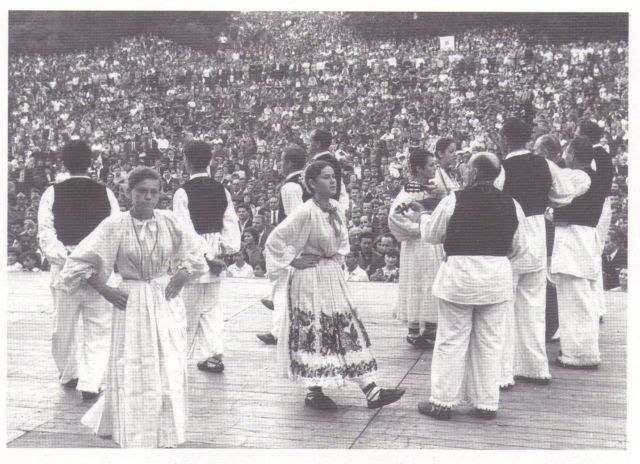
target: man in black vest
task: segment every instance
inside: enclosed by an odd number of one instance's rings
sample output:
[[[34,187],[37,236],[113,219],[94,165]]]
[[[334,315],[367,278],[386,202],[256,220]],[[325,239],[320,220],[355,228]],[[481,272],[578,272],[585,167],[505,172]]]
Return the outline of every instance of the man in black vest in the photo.
[[[346,215],[348,213],[350,205],[349,197],[345,187],[344,181],[342,178],[342,169],[339,161],[329,151],[332,141],[332,136],[329,131],[322,129],[315,129],[311,135],[311,142],[309,148],[309,152],[313,160],[322,160],[330,163],[334,170],[337,184],[337,190],[334,199],[339,201]]]
[[[285,178],[284,182],[280,188],[278,211],[279,222],[281,222],[297,208],[312,196],[303,186],[302,179],[303,170],[306,162],[306,153],[300,146],[291,145],[284,151],[281,161],[281,168]],[[274,310],[271,332],[256,335],[264,344],[276,344],[278,334],[284,318],[286,301],[288,276],[285,274],[275,281],[272,291],[272,300],[262,299],[262,303],[268,308]]]
[[[572,141],[565,152],[565,159],[568,166],[574,169],[576,197],[570,204],[554,210],[555,239],[550,271],[557,288],[559,313],[561,354],[555,362],[563,367],[590,369],[597,368],[600,362],[600,356],[598,344],[599,332],[599,316],[600,308],[598,303],[599,279],[601,272],[601,252],[596,228],[601,215],[604,202],[610,190],[612,163],[610,157],[595,156],[596,166],[595,171],[591,166],[594,156],[593,146],[587,137],[578,136]]]
[[[579,124],[576,136],[585,136],[592,146],[594,159],[591,168],[602,170],[604,171],[597,174],[603,183],[602,188],[608,192],[604,202],[601,215],[596,228],[599,240],[601,255],[604,251],[604,247],[607,238],[612,216],[611,204],[609,198],[612,186],[614,173],[614,167],[608,149],[600,143],[604,132],[602,128],[596,123],[590,120],[582,120]],[[599,273],[597,288],[597,303],[599,307],[599,317],[602,319],[606,312],[603,277],[603,272]]]
[[[69,142],[62,148],[62,160],[71,177],[46,189],[41,199],[38,212],[38,231],[40,247],[51,265],[51,289],[54,306],[54,331],[52,339],[52,353],[60,374],[60,382],[67,387],[78,389],[86,401],[97,397],[108,362],[110,347],[112,308],[93,288],[86,286],[71,295],[53,287],[69,253],[109,215],[120,213],[120,207],[114,194],[106,187],[90,179],[86,174],[92,162],[91,148],[86,142],[78,140]],[[76,329],[82,316],[83,334],[76,334]]]
[[[501,349],[504,336],[502,325],[513,298],[513,274],[510,261],[522,258],[526,252],[523,229],[524,215],[519,205],[508,195],[495,188],[493,184],[500,172],[500,162],[496,156],[488,153],[479,153],[470,158],[466,188],[451,194],[442,200],[430,216],[419,203],[412,203],[412,209],[422,212],[420,224],[422,238],[432,244],[443,244],[446,256],[438,271],[432,291],[439,300],[438,325],[431,370],[431,399],[418,405],[419,412],[437,419],[450,419],[452,406],[465,396],[475,407],[475,414],[486,419],[494,418],[498,409]]]
[[[203,141],[192,141],[185,146],[185,164],[191,178],[175,192],[173,199],[173,211],[185,226],[201,236],[202,250],[210,265],[210,272],[184,287],[182,294],[187,314],[187,322],[189,353],[191,357],[204,352],[205,358],[196,364],[199,369],[208,372],[219,373],[225,369],[222,359],[224,352],[223,336],[224,314],[219,302],[221,280],[219,276],[224,267],[223,262],[217,258],[224,254],[229,255],[239,251],[241,243],[240,229],[230,194],[223,186],[208,175],[207,168],[211,160],[211,148]]]
[[[508,388],[514,384],[514,378],[535,383],[547,384],[551,379],[545,345],[545,321],[547,266],[547,251],[544,213],[548,205],[559,206],[566,205],[573,199],[574,187],[567,175],[553,162],[532,153],[525,148],[531,136],[531,128],[522,121],[514,118],[507,118],[502,129],[502,151],[505,156],[503,162],[505,174],[504,191],[519,203],[524,211],[526,218],[524,226],[529,252],[525,258],[513,262],[515,297],[512,310],[508,313],[505,325],[505,341],[501,387]]]

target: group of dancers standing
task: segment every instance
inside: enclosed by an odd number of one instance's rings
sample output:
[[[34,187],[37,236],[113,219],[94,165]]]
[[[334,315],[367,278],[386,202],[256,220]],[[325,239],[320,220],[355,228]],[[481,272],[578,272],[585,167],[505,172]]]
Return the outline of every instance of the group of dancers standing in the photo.
[[[519,378],[548,384],[550,377],[544,342],[545,289],[547,274],[544,211],[548,205],[556,207],[556,236],[550,272],[557,285],[562,353],[558,361],[564,367],[598,367],[598,318],[594,311],[600,243],[595,230],[606,194],[607,154],[598,152],[580,133],[565,152],[566,169],[524,149],[531,133],[523,122],[507,119],[502,132],[507,156],[502,160],[490,153],[476,154],[470,158],[464,189],[445,170],[456,150],[452,139],[442,139],[436,148],[436,157],[425,150],[416,150],[409,159],[412,178],[395,200],[388,219],[392,231],[402,243],[400,287],[397,315],[408,323],[407,341],[418,348],[433,348],[431,398],[417,406],[420,412],[438,419],[450,418],[453,405],[468,401],[482,418],[496,417],[500,390]],[[62,160],[72,176],[46,190],[39,209],[40,245],[52,265],[51,284],[55,314],[52,352],[64,386],[81,390],[84,400],[97,400],[81,421],[101,436],[109,436],[122,447],[175,447],[184,442],[187,417],[187,359],[196,357],[198,369],[215,374],[224,371],[223,312],[220,303],[222,257],[240,250],[240,228],[229,192],[208,174],[212,149],[202,141],[188,142],[183,153],[190,179],[175,192],[172,211],[155,209],[161,192],[159,173],[143,166],[130,172],[126,188],[133,207],[122,213],[112,192],[86,177],[92,156],[88,143],[72,140],[62,148]],[[346,216],[349,202],[338,160],[330,154],[331,134],[319,128],[312,133],[309,158],[299,146],[286,149],[281,160],[286,179],[281,189],[281,222],[270,234],[264,247],[268,274],[272,282],[273,328],[260,339],[277,346],[278,370],[307,387],[304,405],[327,411],[338,407],[323,389],[354,382],[362,389],[368,408],[379,408],[402,399],[404,389],[378,386],[377,364],[365,326],[359,316],[342,270],[342,259],[350,250]],[[587,120],[580,131],[593,131]],[[75,333],[82,317],[83,334]]]

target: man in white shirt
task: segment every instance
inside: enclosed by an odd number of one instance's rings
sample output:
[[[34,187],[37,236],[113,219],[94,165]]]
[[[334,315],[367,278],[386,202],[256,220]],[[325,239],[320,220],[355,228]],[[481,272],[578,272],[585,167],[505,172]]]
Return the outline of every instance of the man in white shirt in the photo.
[[[508,390],[514,383],[514,379],[541,384],[548,384],[551,379],[546,351],[545,333],[547,259],[546,234],[544,214],[547,206],[562,206],[571,202],[575,194],[575,188],[568,174],[551,161],[533,154],[525,148],[530,139],[531,128],[519,119],[507,118],[501,131],[504,157],[503,166],[505,175],[504,192],[510,195],[521,205],[526,217],[524,229],[529,251],[527,256],[513,262],[515,296],[512,309],[508,312],[505,324],[505,341],[501,387]]]
[[[243,251],[239,251],[235,256],[235,262],[228,267],[227,272],[230,277],[245,278],[255,278],[253,267],[246,262],[246,257]]]
[[[45,190],[40,202],[38,212],[38,233],[40,247],[51,265],[51,289],[54,306],[54,330],[52,340],[52,353],[60,374],[60,382],[66,387],[78,389],[86,401],[97,397],[108,362],[110,349],[112,308],[92,287],[84,286],[72,295],[68,295],[63,291],[53,287],[66,261],[68,254],[108,216],[120,213],[118,201],[112,191],[86,176],[92,161],[92,151],[85,141],[71,141],[62,148],[62,159],[71,176]],[[81,317],[84,332],[77,337],[76,330]]]
[[[500,162],[496,156],[488,153],[481,153],[471,157],[466,189],[451,194],[441,201],[432,214],[421,214],[421,235],[428,243],[444,245],[446,257],[439,269],[433,287],[433,293],[440,301],[438,316],[438,328],[431,372],[431,396],[429,401],[418,404],[419,412],[437,419],[450,419],[453,405],[463,402],[471,402],[478,416],[485,419],[494,419],[498,410],[501,349],[504,335],[502,326],[513,297],[513,277],[510,261],[524,255],[526,248],[522,226],[524,215],[521,208],[511,197],[495,188],[493,184],[500,171]],[[423,212],[421,205],[413,203],[413,209]]]
[[[306,152],[299,146],[289,146],[282,155],[281,168],[286,177],[280,189],[280,198],[276,209],[280,223],[297,208],[310,198],[310,194],[303,186],[303,171],[306,160]],[[285,273],[275,280],[272,291],[272,300],[262,299],[262,304],[273,311],[271,332],[256,335],[265,344],[276,344],[281,325],[284,321],[287,294],[286,289],[289,276]],[[274,211],[273,206],[270,213]]]
[[[205,358],[197,363],[198,369],[217,374],[225,369],[222,360],[224,352],[223,335],[224,313],[220,303],[220,276],[225,264],[217,258],[221,255],[235,253],[240,249],[241,241],[240,229],[230,193],[219,183],[208,176],[207,168],[211,160],[211,149],[205,142],[197,141],[188,143],[185,149],[185,164],[191,178],[175,192],[173,199],[173,211],[185,226],[201,238],[202,250],[210,265],[210,272],[185,286],[182,291],[187,317],[189,353],[192,357],[204,350]]]
[[[598,345],[600,306],[598,302],[598,293],[602,291],[601,274],[601,249],[596,228],[601,215],[604,201],[610,190],[612,165],[610,156],[595,156],[597,167],[595,171],[591,166],[594,156],[593,147],[588,138],[579,136],[572,141],[565,152],[565,160],[577,179],[576,184],[581,186],[574,200],[568,205],[554,210],[555,240],[550,269],[551,275],[557,286],[561,353],[555,362],[562,367],[581,369],[596,369],[600,362],[600,354]]]
[[[351,252],[345,256],[345,266],[344,273],[346,282],[369,282],[368,274],[358,265],[357,257],[352,250]]]

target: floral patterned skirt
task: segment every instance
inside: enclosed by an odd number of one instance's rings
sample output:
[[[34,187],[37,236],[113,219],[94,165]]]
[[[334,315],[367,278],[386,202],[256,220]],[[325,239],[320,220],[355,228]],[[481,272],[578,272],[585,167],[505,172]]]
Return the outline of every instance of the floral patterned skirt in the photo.
[[[324,259],[315,267],[302,270],[295,270],[291,273],[289,282],[287,312],[284,325],[278,345],[289,377],[293,379],[302,381],[308,386],[342,386],[348,381],[375,380],[377,364],[370,347],[371,343],[365,328],[358,316],[340,266],[336,260]]]

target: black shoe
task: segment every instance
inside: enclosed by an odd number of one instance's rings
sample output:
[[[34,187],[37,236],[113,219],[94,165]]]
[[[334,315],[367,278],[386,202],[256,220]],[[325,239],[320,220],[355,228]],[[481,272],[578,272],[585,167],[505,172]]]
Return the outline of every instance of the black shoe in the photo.
[[[320,392],[319,393],[309,392],[305,398],[305,406],[315,409],[324,410],[337,410],[337,405],[332,399]]]
[[[473,415],[476,417],[487,420],[495,419],[497,416],[497,411],[486,410],[477,408],[473,410]]]
[[[599,366],[598,364],[576,365],[569,364],[564,362],[558,357],[555,361],[555,364],[560,367],[569,369],[584,370],[596,370],[600,367]]]
[[[273,311],[274,309],[273,301],[266,298],[264,298],[260,300],[263,305],[268,309]]]
[[[257,334],[257,338],[267,345],[276,345],[277,343],[277,339],[270,333],[266,333],[262,334]]]
[[[599,322],[601,325],[604,321],[604,316],[601,315],[599,318]]]
[[[77,386],[79,378],[74,378],[63,384],[62,385],[63,387],[71,389],[75,389]]]
[[[97,399],[99,397],[100,393],[98,393],[82,391],[82,395],[83,401],[93,401]]]
[[[391,404],[397,401],[402,398],[405,393],[405,389],[401,388],[387,389],[381,388],[378,394],[376,399],[372,401],[367,400],[368,408],[373,409],[380,408],[386,405]]]
[[[197,364],[198,369],[206,372],[215,373],[219,373],[223,372],[225,367],[222,361],[215,357],[211,357],[206,360],[198,363]]]
[[[511,384],[504,385],[500,385],[500,391],[507,391],[511,390],[514,387],[515,383],[509,383]]]
[[[447,420],[451,419],[452,415],[452,408],[448,407],[444,407],[436,405],[430,402],[420,402],[418,405],[418,411],[422,414],[433,418],[439,420]]]
[[[407,342],[413,346],[419,349],[433,349],[435,344],[434,340],[430,339],[423,335],[421,335],[416,337],[409,335],[406,338]]]
[[[551,381],[551,378],[538,378],[523,376],[518,375],[513,378],[516,380],[534,384],[543,385],[549,385]]]

